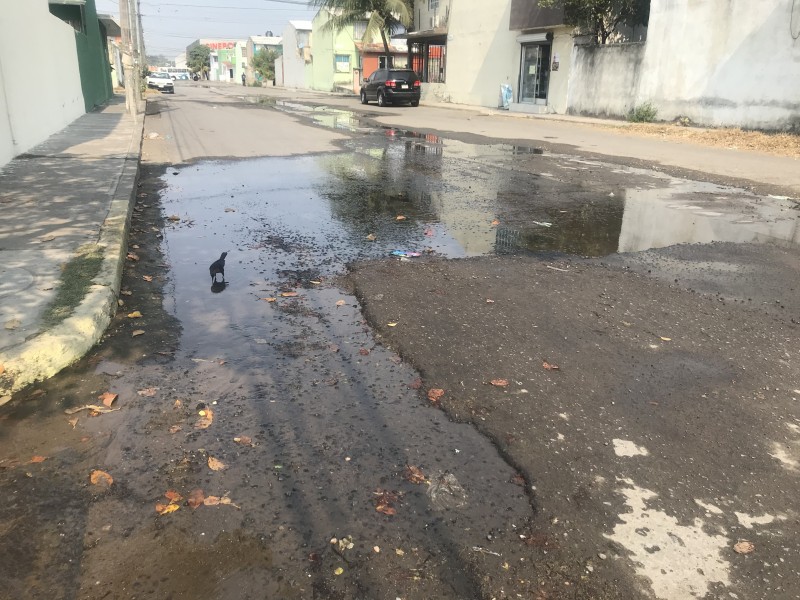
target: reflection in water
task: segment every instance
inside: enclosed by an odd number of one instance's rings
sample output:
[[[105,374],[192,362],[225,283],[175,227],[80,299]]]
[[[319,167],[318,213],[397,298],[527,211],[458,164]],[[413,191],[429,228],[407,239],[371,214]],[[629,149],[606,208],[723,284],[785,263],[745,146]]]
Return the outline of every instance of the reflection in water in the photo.
[[[228,284],[226,281],[214,281],[210,288],[212,293],[220,293],[225,290]]]

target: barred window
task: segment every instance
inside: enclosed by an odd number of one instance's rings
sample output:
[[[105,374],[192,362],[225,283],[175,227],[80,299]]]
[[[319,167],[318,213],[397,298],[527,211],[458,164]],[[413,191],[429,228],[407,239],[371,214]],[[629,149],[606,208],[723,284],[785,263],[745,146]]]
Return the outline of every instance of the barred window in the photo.
[[[335,68],[336,72],[350,72],[350,55],[335,55]]]

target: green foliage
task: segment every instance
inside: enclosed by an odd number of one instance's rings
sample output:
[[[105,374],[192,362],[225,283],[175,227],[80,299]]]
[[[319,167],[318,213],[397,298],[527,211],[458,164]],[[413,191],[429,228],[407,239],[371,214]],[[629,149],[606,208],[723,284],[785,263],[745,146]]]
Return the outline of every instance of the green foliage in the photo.
[[[331,18],[323,27],[329,30],[340,31],[368,18],[366,30],[364,36],[365,41],[373,39],[376,34],[380,34],[387,57],[390,52],[387,36],[404,27],[409,27],[413,19],[413,0],[310,0],[310,4],[321,9],[331,10]]]
[[[261,79],[271,80],[275,80],[275,74],[274,65],[275,61],[280,55],[277,51],[273,50],[261,49],[252,57],[251,65],[256,72],[261,76]]]
[[[576,26],[583,34],[593,35],[598,43],[605,44],[620,24],[632,27],[638,25],[647,25],[649,19],[650,5],[650,0],[537,0],[540,7],[547,8],[563,8],[565,24]]]
[[[200,73],[207,72],[210,68],[210,59],[211,49],[206,45],[198,45],[191,49],[187,57],[187,66],[193,73]]]
[[[632,108],[627,117],[629,121],[639,123],[648,122],[652,122],[656,119],[658,112],[657,108],[649,102],[638,105]]]

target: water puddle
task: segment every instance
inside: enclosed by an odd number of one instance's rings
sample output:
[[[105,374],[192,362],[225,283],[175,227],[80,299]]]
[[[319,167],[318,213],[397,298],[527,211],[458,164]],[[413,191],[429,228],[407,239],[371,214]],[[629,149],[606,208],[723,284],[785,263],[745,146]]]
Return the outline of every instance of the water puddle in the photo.
[[[446,256],[471,256],[525,250],[535,252],[559,252],[595,257],[621,252],[632,252],[686,243],[731,242],[763,242],[791,245],[800,245],[800,213],[798,202],[787,197],[759,196],[741,189],[675,178],[653,171],[620,167],[566,155],[544,154],[540,148],[500,144],[478,145],[390,127],[371,127],[352,112],[279,101],[276,108],[311,120],[317,125],[372,135],[359,137],[346,144],[351,152],[333,159],[319,158],[317,164],[329,174],[327,193],[323,188],[319,196],[342,209],[344,204],[351,204],[355,229],[365,224],[365,215],[393,217],[392,212],[403,208],[411,220],[391,230],[409,232],[409,225],[417,224],[417,235],[404,236],[407,244],[418,250],[429,247]],[[358,198],[364,199],[366,212],[363,216]]]

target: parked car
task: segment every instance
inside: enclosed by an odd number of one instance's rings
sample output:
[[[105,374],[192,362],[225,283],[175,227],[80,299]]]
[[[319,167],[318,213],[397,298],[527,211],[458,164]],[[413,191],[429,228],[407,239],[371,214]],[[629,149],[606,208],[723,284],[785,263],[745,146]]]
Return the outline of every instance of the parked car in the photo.
[[[375,70],[370,76],[363,80],[360,93],[361,104],[366,104],[370,101],[377,101],[379,106],[396,103],[409,103],[413,106],[419,106],[421,87],[419,76],[411,69],[383,69]]]
[[[151,72],[146,79],[147,87],[157,89],[163,92],[174,93],[174,84],[172,79],[168,73],[164,72]]]

